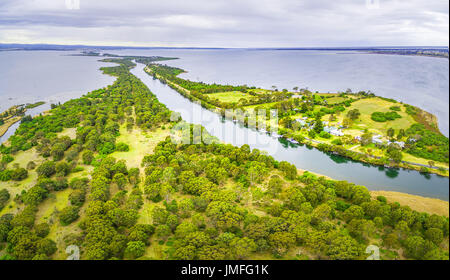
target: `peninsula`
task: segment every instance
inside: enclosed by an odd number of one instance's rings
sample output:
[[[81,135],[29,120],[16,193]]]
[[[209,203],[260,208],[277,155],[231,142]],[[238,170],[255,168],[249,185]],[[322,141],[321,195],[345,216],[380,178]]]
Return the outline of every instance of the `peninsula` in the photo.
[[[245,145],[238,147],[221,143],[206,133],[199,139],[191,132],[202,128],[174,118],[172,114],[140,80],[129,71],[136,65],[130,58],[107,58],[118,66],[101,68],[104,73],[116,77],[114,84],[56,106],[46,114],[21,123],[7,145],[1,145],[0,198],[0,258],[34,260],[74,258],[72,248],[78,248],[81,259],[92,260],[145,259],[198,260],[288,259],[293,260],[321,259],[338,260],[367,258],[366,247],[374,245],[380,248],[380,257],[385,260],[406,259],[448,259],[449,221],[445,216],[417,211],[379,195],[373,197],[367,188],[343,181],[337,181],[307,172],[299,173],[295,166],[285,161],[277,161],[263,152]],[[272,103],[291,102],[292,93],[272,90],[264,97]],[[346,93],[332,97],[337,102],[354,101],[341,112],[341,117],[356,102],[365,100],[365,96]],[[226,91],[246,95],[246,103],[260,98],[261,90],[227,87]],[[173,142],[173,136],[181,127],[190,132],[179,142]],[[309,106],[320,100],[332,101],[315,93],[307,96]],[[189,83],[174,85],[186,88],[193,98],[200,98],[201,94],[195,95]],[[217,106],[219,98],[214,98],[204,106]],[[224,92],[224,88],[217,86],[217,92],[209,92],[204,95]]]

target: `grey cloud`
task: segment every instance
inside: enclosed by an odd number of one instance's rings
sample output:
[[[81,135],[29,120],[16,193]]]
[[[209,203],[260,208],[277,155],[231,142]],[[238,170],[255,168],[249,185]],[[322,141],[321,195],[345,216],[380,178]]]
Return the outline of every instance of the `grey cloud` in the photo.
[[[379,9],[369,9],[366,5],[366,0],[342,0],[338,1],[316,0],[192,0],[188,1],[180,0],[153,1],[131,0],[126,1],[98,0],[94,1],[80,0],[81,10],[68,10],[65,6],[65,0],[1,0],[0,5],[0,42],[35,43],[58,43],[113,44],[188,46],[239,47],[276,47],[378,45],[448,45],[448,25],[449,5],[447,1],[435,0],[379,0]]]

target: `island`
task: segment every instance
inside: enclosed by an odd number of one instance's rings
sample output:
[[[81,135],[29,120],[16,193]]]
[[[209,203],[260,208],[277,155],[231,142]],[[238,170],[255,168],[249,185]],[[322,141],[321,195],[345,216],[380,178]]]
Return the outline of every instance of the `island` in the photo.
[[[100,69],[106,74],[117,78],[112,85],[90,92],[83,96],[53,107],[48,113],[23,122],[7,142],[1,145],[0,194],[0,258],[32,260],[61,259],[110,260],[127,259],[213,260],[284,259],[295,260],[324,259],[331,260],[366,259],[373,253],[366,248],[379,248],[381,260],[406,259],[448,259],[449,219],[428,209],[418,211],[380,195],[373,196],[366,187],[305,172],[299,172],[295,166],[285,161],[279,162],[263,152],[245,145],[241,147],[221,143],[205,132],[199,140],[193,131],[203,128],[176,118],[130,70],[135,65],[131,58],[107,58],[118,65]],[[325,115],[337,117],[324,126],[350,118],[349,128],[364,123],[362,104],[358,113],[347,114],[359,103],[375,97],[384,106],[386,101],[399,108],[382,111],[385,118],[392,111],[413,122],[415,116],[406,113],[406,106],[366,94],[336,94],[330,96],[299,91],[295,99],[292,92],[194,83],[176,77],[182,71],[149,63],[148,71],[169,82],[190,98],[200,100],[204,106],[220,110],[228,106],[279,106],[285,133],[299,140],[302,133],[310,133],[292,129],[286,118],[313,120],[320,126]],[[439,135],[433,128],[415,122],[417,134],[426,139],[428,134]],[[307,105],[307,110],[297,112],[289,104]],[[337,109],[339,105],[329,107],[325,104],[342,104],[344,110]],[[329,140],[321,130],[320,141]],[[191,133],[179,135],[180,127]],[[398,141],[412,135],[408,130]],[[173,141],[181,136],[182,141]],[[350,145],[333,143],[337,146]]]

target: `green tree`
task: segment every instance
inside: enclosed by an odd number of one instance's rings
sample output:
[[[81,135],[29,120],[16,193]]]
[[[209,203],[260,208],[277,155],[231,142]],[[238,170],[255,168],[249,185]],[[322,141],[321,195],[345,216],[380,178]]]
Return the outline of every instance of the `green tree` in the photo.
[[[139,241],[129,241],[125,250],[125,257],[129,259],[135,259],[141,257],[145,254],[145,245],[143,242]]]

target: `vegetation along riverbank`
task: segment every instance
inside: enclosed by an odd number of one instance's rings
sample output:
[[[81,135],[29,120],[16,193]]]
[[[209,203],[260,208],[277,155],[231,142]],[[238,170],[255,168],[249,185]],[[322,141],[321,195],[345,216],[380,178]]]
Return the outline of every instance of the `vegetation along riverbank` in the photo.
[[[24,120],[25,113],[29,109],[35,108],[44,104],[46,103],[42,101],[31,104],[27,104],[17,105],[11,107],[7,110],[1,113],[0,114],[0,136],[3,136],[8,130],[11,126],[19,121],[25,121],[29,120],[29,117]]]
[[[449,151],[449,139],[440,133],[435,116],[416,107],[390,99],[377,96],[370,92],[361,91],[354,94],[351,90],[337,93],[320,93],[296,87],[291,90],[284,89],[280,90],[274,86],[269,90],[243,85],[239,86],[212,84],[190,81],[177,76],[185,71],[179,68],[158,64],[150,64],[144,69],[147,73],[167,84],[184,96],[193,101],[199,102],[202,106],[248,126],[252,125],[263,131],[270,131],[272,126],[277,126],[279,135],[296,144],[305,144],[326,152],[337,154],[359,161],[391,168],[401,168],[417,170],[423,173],[434,173],[448,177]],[[265,118],[256,119],[256,114],[260,109],[267,109],[267,114]],[[270,114],[270,110],[278,110],[278,124]],[[234,115],[226,115],[226,109],[238,109]]]
[[[170,120],[171,113],[140,80],[129,72],[135,64],[126,58],[107,58],[119,66],[101,68],[103,73],[117,77],[113,84],[57,106],[44,115],[22,123],[6,145],[1,145],[2,161],[0,176],[0,259],[67,259],[66,248],[71,245],[79,246],[82,259],[100,260],[133,259],[217,260],[222,259],[366,259],[368,255],[365,250],[370,245],[379,246],[381,259],[448,259],[449,221],[447,217],[417,211],[381,196],[373,198],[367,188],[342,181],[336,181],[309,173],[299,174],[295,166],[286,162],[278,162],[257,149],[251,150],[247,144],[240,147],[219,143],[207,135],[197,144],[176,144],[168,137],[180,126],[193,130],[194,126],[179,120]]]

